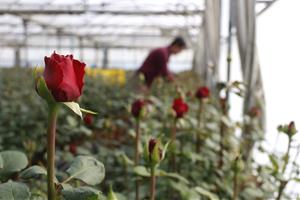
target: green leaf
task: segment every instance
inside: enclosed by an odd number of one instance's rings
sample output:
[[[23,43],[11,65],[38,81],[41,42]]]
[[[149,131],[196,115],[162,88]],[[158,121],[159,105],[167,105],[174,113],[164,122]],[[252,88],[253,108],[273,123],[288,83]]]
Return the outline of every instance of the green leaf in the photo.
[[[269,155],[269,158],[272,164],[274,172],[277,173],[279,170],[279,166],[275,156],[273,155]]]
[[[300,183],[300,178],[296,178],[298,177],[291,179],[297,182]]]
[[[85,187],[81,187],[75,188],[69,187],[65,189],[62,190],[62,196],[63,196],[65,200],[105,200],[101,192],[95,189],[90,187],[84,186]]]
[[[24,184],[10,181],[6,183],[0,185],[0,200],[29,200],[30,196],[29,188]]]
[[[216,195],[205,189],[201,187],[198,186],[194,188],[196,192],[197,192],[202,195],[209,198],[211,200],[219,200],[219,199]]]
[[[101,183],[105,176],[105,169],[103,164],[94,158],[93,157],[85,156],[79,156],[75,158],[70,167],[67,171],[70,175],[70,177],[65,181],[63,182],[65,183],[73,178],[78,179],[90,185],[96,185],[100,183]]]
[[[133,170],[137,175],[145,177],[150,177],[151,175],[150,176],[150,171],[146,168],[143,166],[136,166],[136,168],[135,166]]]
[[[173,182],[172,180],[171,184],[171,188],[172,187],[180,193],[181,197],[180,199],[185,200],[199,200],[200,198],[199,194],[196,192],[191,188],[181,182]]]
[[[18,172],[25,168],[28,164],[28,160],[25,154],[21,152],[17,151],[4,151],[0,153],[0,155],[2,158],[3,163],[3,167],[0,170],[0,177],[5,177],[10,175],[13,173]]]
[[[134,164],[134,163],[125,153],[121,153],[120,156],[124,163],[128,166],[133,166]]]
[[[65,105],[70,109],[82,119],[82,114],[79,104],[75,102],[63,102],[64,106]]]
[[[98,113],[88,110],[81,108],[80,107],[81,112],[83,112],[89,114],[97,115]]]
[[[47,175],[47,173],[45,169],[39,166],[32,166],[25,170],[20,173],[20,177],[24,179],[36,178],[37,177],[40,175]]]
[[[164,176],[177,179],[177,180],[182,182],[186,184],[189,184],[189,181],[184,177],[179,174],[175,173],[166,173]]]
[[[166,143],[163,149],[162,154],[162,161],[165,157],[165,155],[171,142],[172,141],[170,141]]]

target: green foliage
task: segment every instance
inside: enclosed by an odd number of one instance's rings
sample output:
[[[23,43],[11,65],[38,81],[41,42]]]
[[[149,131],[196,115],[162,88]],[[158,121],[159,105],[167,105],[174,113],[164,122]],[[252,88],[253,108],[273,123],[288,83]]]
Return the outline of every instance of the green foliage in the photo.
[[[67,171],[70,175],[71,176],[67,179],[70,180],[74,178],[74,179],[78,179],[90,185],[96,185],[100,183],[101,183],[104,178],[105,174],[105,169],[103,164],[95,159],[96,158],[85,156],[77,156],[73,161],[71,165]]]
[[[266,165],[262,165],[253,161],[251,152],[245,152],[247,160],[244,167],[235,162],[236,156],[247,147],[249,141],[253,141],[259,145],[263,140],[263,133],[256,118],[247,116],[239,122],[233,121],[220,110],[219,99],[212,98],[205,102],[201,125],[199,129],[198,114],[199,101],[194,98],[194,93],[200,82],[192,77],[190,73],[184,73],[178,76],[177,86],[158,80],[148,94],[141,97],[151,100],[152,104],[147,106],[147,116],[141,122],[141,144],[145,144],[150,138],[160,138],[161,143],[166,144],[170,140],[170,136],[174,128],[174,114],[171,108],[172,100],[180,94],[184,97],[191,111],[177,123],[175,145],[171,145],[166,154],[166,147],[163,151],[163,160],[156,172],[157,180],[157,200],[167,200],[232,199],[234,188],[234,171],[238,171],[238,200],[259,199],[275,199],[281,181],[299,181],[299,167],[290,156],[279,154],[260,149],[271,161]],[[86,77],[83,94],[78,103],[84,108],[88,108],[98,113],[94,118],[94,123],[87,126],[76,116],[67,109],[61,109],[59,114],[57,130],[57,147],[56,156],[57,186],[61,199],[91,200],[106,199],[103,194],[108,194],[110,184],[113,183],[116,196],[119,200],[128,199],[134,199],[134,184],[136,179],[140,180],[140,199],[149,198],[149,180],[150,172],[145,162],[141,160],[138,166],[133,167],[135,127],[135,122],[129,113],[131,103],[137,96],[129,87],[104,84],[100,78]],[[31,70],[23,69],[0,69],[0,150],[11,150],[0,153],[0,180],[5,182],[0,185],[0,200],[5,193],[5,200],[10,200],[10,196],[23,195],[21,199],[46,199],[45,167],[46,149],[46,128],[48,110],[45,102],[40,100],[35,90]],[[243,96],[242,84],[237,82],[225,87],[234,90],[238,95]],[[200,134],[201,142],[201,148],[198,154],[195,149],[196,134]],[[173,171],[171,163],[173,153],[175,156],[177,169]],[[293,169],[290,175],[282,172],[285,165]],[[244,138],[240,137],[236,132],[246,130],[249,134]],[[298,145],[295,140],[291,140],[291,149]],[[221,124],[226,133],[221,137]],[[293,136],[296,132],[293,128],[289,135]],[[288,131],[288,126],[284,126],[284,132]],[[71,151],[71,144],[76,149]],[[220,160],[221,147],[223,154]]]
[[[14,181],[10,181],[2,184],[0,184],[0,200],[29,200],[30,198],[30,194],[29,189],[25,184],[21,183],[13,182]]]
[[[62,191],[62,195],[65,200],[105,200],[105,199],[101,192],[93,188],[85,186],[76,188],[68,187]]]
[[[1,180],[5,179],[11,175],[16,172],[18,172],[25,168],[28,164],[28,161],[26,156],[24,153],[16,151],[4,151],[0,153],[0,155],[2,162],[2,168],[0,168],[0,178]]]

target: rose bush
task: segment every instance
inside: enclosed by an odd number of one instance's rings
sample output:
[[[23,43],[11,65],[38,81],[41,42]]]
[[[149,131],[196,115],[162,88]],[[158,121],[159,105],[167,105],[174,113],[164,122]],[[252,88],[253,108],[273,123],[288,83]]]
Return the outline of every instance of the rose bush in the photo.
[[[172,154],[167,153],[156,172],[156,199],[184,200],[199,199],[232,199],[232,194],[237,191],[238,199],[273,199],[277,197],[279,187],[283,199],[294,199],[283,186],[288,186],[299,179],[293,157],[288,156],[268,151],[261,145],[263,140],[262,133],[257,123],[258,119],[249,115],[237,122],[224,115],[220,108],[219,100],[211,96],[209,101],[205,101],[205,113],[202,117],[202,123],[200,131],[197,124],[198,98],[186,97],[185,101],[189,106],[189,113],[178,120],[177,127],[176,148],[174,152],[177,162],[178,171],[170,172],[170,161]],[[57,179],[61,184],[71,176],[77,177],[57,186],[62,192],[62,199],[72,200],[101,199],[109,190],[109,185],[113,183],[116,196],[118,200],[135,199],[134,188],[136,178],[140,181],[140,199],[149,198],[150,171],[147,164],[141,161],[135,168],[133,160],[134,155],[135,119],[131,114],[130,105],[138,97],[125,87],[104,85],[101,79],[97,78],[86,77],[82,95],[77,102],[100,113],[94,117],[93,126],[87,126],[66,109],[61,109],[58,119],[56,163]],[[32,89],[31,71],[24,69],[1,69],[0,78],[0,131],[1,135],[0,146],[1,150],[14,149],[20,149],[28,154],[28,171],[32,172],[32,162],[41,166],[45,165],[45,137],[46,115],[45,102],[40,100]],[[141,120],[141,144],[149,143],[149,138],[158,138],[164,144],[168,142],[174,125],[174,116],[170,111],[174,98],[178,95],[178,91],[171,85],[158,82],[147,98],[151,99],[153,105],[147,116],[147,120]],[[0,189],[21,185],[16,183],[25,183],[30,187],[22,191],[33,199],[46,199],[45,175],[35,175],[35,179],[23,179],[23,163],[19,171],[15,172],[8,177],[3,177],[0,185]],[[248,145],[241,142],[241,138],[235,134],[235,130],[248,131],[248,139],[256,141],[257,150],[269,157],[270,161],[267,165],[259,163],[252,159],[242,168],[238,167],[238,173],[234,172],[235,166],[240,166],[243,157],[236,156],[239,148]],[[218,168],[219,156],[219,130],[221,121],[226,127],[224,138],[223,168]],[[87,187],[85,181],[98,179],[100,173],[94,173],[94,169],[98,171],[104,168],[96,160],[101,160],[106,167],[105,172],[106,176],[100,185]],[[187,91],[193,91],[198,87],[194,83],[200,83],[182,74],[179,79],[188,83],[181,86],[182,95]],[[291,137],[291,149],[296,148],[298,141],[294,138],[295,132],[291,125],[290,132],[287,125],[283,125],[285,137]],[[196,153],[194,148],[195,140],[194,130],[199,130],[201,137],[205,139],[201,146],[201,153]],[[86,163],[95,163],[92,170],[84,170],[84,175],[76,176],[73,172],[74,166],[87,166]],[[92,156],[97,159],[82,158],[83,155]],[[70,144],[77,144],[75,148],[70,148]],[[10,156],[16,161],[22,161],[16,157]],[[10,178],[13,182],[6,182]],[[80,160],[75,157],[80,155]],[[73,170],[67,170],[72,166]],[[282,173],[284,167],[286,172]]]

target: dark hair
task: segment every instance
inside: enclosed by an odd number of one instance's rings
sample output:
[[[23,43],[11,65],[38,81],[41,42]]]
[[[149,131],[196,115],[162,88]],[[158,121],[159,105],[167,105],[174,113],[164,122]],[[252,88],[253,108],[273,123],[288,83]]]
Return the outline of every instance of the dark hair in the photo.
[[[170,46],[174,46],[175,45],[182,48],[186,48],[186,44],[184,40],[181,36],[179,36],[175,38],[170,45]]]

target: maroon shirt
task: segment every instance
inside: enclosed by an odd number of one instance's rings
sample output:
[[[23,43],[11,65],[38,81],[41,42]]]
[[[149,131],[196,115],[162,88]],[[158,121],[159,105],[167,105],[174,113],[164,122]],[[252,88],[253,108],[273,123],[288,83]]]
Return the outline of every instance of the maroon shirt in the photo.
[[[158,48],[151,51],[140,68],[139,68],[137,72],[140,73],[144,74],[145,80],[147,86],[151,86],[152,83],[156,77],[161,76],[166,77],[171,76],[171,74],[168,69],[167,65],[170,55],[170,51],[169,47],[161,47],[163,48]]]

